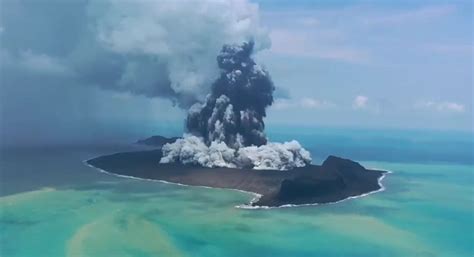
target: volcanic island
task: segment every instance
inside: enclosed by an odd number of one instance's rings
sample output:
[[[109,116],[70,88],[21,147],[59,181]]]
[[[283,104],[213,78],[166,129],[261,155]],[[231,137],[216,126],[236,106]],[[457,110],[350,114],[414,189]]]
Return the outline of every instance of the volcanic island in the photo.
[[[169,139],[161,136],[155,136],[146,140],[142,140],[136,143],[157,147],[151,150],[117,153],[94,158],[86,161],[87,164],[96,168],[115,175],[175,183],[192,186],[203,186],[215,188],[223,188],[239,190],[255,193],[258,197],[254,198],[247,206],[252,207],[272,207],[317,204],[331,203],[379,191],[383,188],[380,182],[386,173],[386,171],[368,169],[356,162],[330,155],[321,165],[308,165],[290,170],[259,170],[240,168],[210,168],[197,165],[187,165],[179,163],[159,163],[162,153],[161,146],[166,143],[173,142],[176,138]]]
[[[384,175],[383,171],[367,169],[353,161],[333,156],[329,156],[321,165],[312,165],[310,152],[306,150],[295,140],[281,143],[270,141],[265,132],[266,108],[272,105],[276,88],[267,70],[252,59],[255,42],[249,41],[239,45],[233,44],[224,45],[216,58],[219,75],[211,85],[205,98],[197,99],[176,95],[172,98],[179,103],[181,107],[188,107],[183,138],[166,138],[158,135],[136,143],[157,147],[154,150],[118,153],[88,160],[87,164],[107,172],[123,176],[163,181],[193,186],[204,186],[216,188],[226,188],[251,192],[258,196],[251,201],[249,206],[258,207],[271,207],[329,203],[363,195],[383,189],[380,182]]]

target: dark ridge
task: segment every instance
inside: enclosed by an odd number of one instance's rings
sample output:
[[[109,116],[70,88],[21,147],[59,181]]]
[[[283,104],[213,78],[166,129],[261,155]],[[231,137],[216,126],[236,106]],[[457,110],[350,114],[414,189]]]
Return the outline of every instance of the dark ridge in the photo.
[[[138,144],[150,146],[162,147],[164,145],[168,143],[174,143],[180,137],[173,137],[169,138],[158,135],[154,136],[152,136],[148,138],[139,140],[135,143]]]
[[[239,169],[231,168],[210,168],[186,165],[175,163],[160,164],[161,150],[157,150],[120,153],[98,157],[87,161],[88,164],[111,173],[142,178],[165,181],[195,186],[203,186],[236,189],[257,193],[263,196],[251,205],[255,206],[268,206],[273,207],[290,204],[308,204],[336,202],[350,197],[364,194],[381,189],[378,180],[386,172],[366,169],[357,162],[333,156],[329,156],[321,165],[312,165],[287,171]]]

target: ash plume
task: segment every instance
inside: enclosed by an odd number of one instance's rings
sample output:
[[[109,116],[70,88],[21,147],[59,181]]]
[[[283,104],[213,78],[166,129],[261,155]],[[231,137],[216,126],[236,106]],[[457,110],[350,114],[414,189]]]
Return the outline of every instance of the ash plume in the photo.
[[[189,109],[186,121],[186,127],[188,134],[174,143],[165,145],[163,151],[162,163],[179,162],[186,164],[196,164],[209,167],[245,167],[257,169],[272,169],[285,170],[304,166],[312,161],[309,152],[302,148],[298,142],[294,141],[283,143],[269,143],[264,131],[265,125],[263,120],[266,115],[266,108],[273,103],[273,94],[275,87],[267,71],[255,62],[251,57],[254,45],[253,40],[239,45],[225,45],[217,57],[217,61],[220,71],[220,75],[212,85],[210,94],[208,94],[204,103],[197,103]]]
[[[251,41],[240,46],[234,45],[225,45],[217,59],[221,73],[218,79],[212,84],[212,92],[208,95],[204,104],[194,105],[189,112],[186,123],[187,130],[191,133],[201,135],[204,139],[206,144],[216,141],[221,141],[233,148],[254,145],[260,146],[266,144],[267,140],[264,131],[264,124],[263,119],[266,115],[265,108],[273,103],[272,94],[275,88],[267,72],[253,61],[250,57],[254,43]]]
[[[139,101],[137,96],[171,100],[178,108],[190,109],[186,124],[187,134],[180,145],[167,145],[162,162],[177,161],[194,163],[212,167],[221,166],[286,169],[309,162],[309,155],[299,145],[292,143],[285,144],[269,143],[264,131],[265,108],[272,104],[274,87],[267,72],[251,59],[250,54],[270,47],[270,38],[268,32],[260,23],[258,4],[245,0],[186,0],[182,1],[162,0],[45,1],[24,0],[20,1],[2,1],[4,11],[0,17],[0,58],[1,62],[0,91],[0,115],[5,124],[0,132],[0,140],[14,138],[29,144],[32,139],[42,142],[54,141],[60,133],[68,141],[71,137],[65,132],[72,128],[95,127],[97,121],[128,117],[121,106],[117,111],[97,112],[97,108],[102,108],[101,100],[108,100],[118,93]],[[57,115],[57,110],[64,110],[75,115]],[[36,127],[38,136],[33,136],[27,128]],[[222,49],[221,53],[216,68],[216,54]],[[33,104],[43,108],[24,108]],[[71,116],[77,117],[73,126]],[[49,98],[58,100],[44,103]],[[42,123],[55,126],[37,126]],[[100,141],[107,136],[99,135]],[[238,46],[242,42],[249,42]]]

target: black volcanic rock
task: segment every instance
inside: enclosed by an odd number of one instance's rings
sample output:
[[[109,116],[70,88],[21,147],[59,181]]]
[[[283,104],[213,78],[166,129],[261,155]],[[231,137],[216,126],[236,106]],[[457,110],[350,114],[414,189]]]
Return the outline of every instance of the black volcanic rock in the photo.
[[[343,190],[346,186],[342,178],[338,177],[327,179],[316,179],[309,176],[302,176],[292,179],[285,179],[281,184],[280,190],[277,196],[281,201],[287,201],[296,198],[309,198],[331,194],[335,191]]]
[[[237,189],[260,194],[260,198],[252,203],[253,206],[279,206],[291,204],[309,204],[334,202],[381,189],[378,180],[386,172],[366,169],[357,162],[333,156],[329,156],[321,165],[311,165],[287,171],[225,168],[210,168],[173,163],[159,164],[162,154],[161,149],[147,151],[127,152],[98,157],[87,161],[88,165],[116,174],[156,180],[162,180],[170,182],[196,186]]]
[[[139,140],[135,143],[138,144],[150,146],[161,147],[166,144],[169,143],[174,143],[180,137],[173,137],[169,138],[157,135],[156,136],[152,136],[148,138],[140,140]]]
[[[336,172],[348,179],[355,180],[353,179],[358,179],[361,172],[365,170],[363,166],[356,162],[331,155],[323,162],[322,167],[327,170],[331,170]]]

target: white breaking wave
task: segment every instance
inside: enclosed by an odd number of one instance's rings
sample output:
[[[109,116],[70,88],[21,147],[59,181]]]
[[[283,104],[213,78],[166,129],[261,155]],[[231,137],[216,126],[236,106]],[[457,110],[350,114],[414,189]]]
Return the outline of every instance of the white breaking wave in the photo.
[[[249,146],[236,149],[227,146],[224,142],[214,141],[208,146],[204,142],[203,138],[188,134],[185,134],[183,138],[173,143],[164,145],[162,149],[163,155],[159,163],[166,163],[179,162],[185,164],[192,164],[207,167],[247,168],[251,168],[261,170],[265,169],[278,170],[289,170],[298,167],[303,167],[311,163],[311,158],[310,153],[306,150],[295,140],[283,143],[276,143],[270,142],[264,145],[258,146]]]

